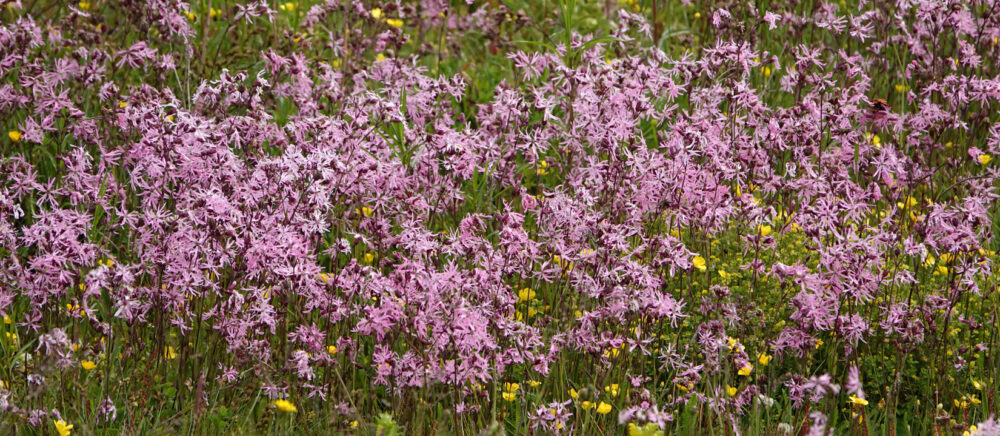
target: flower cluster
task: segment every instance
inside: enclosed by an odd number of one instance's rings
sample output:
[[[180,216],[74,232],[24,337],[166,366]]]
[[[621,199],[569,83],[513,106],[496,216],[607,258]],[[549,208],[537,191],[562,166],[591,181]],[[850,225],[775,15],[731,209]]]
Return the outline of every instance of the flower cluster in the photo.
[[[135,432],[134,416],[161,407],[220,423],[247,398],[260,396],[271,425],[302,425],[316,412],[343,431],[368,424],[384,431],[444,425],[451,433],[493,424],[518,432],[654,434],[698,426],[823,434],[880,421],[892,429],[899,417],[928,416],[913,429],[989,434],[995,428],[997,283],[993,276],[1000,120],[993,109],[1000,98],[1000,3],[944,1],[819,2],[805,9],[798,3],[683,2],[673,5],[564,1],[544,14],[475,2],[284,2],[240,2],[224,7],[160,0],[145,2],[84,2],[64,8],[5,3],[0,31],[0,111],[7,134],[0,146],[0,340],[0,406],[11,425],[54,428],[58,434],[110,424]],[[547,27],[556,13],[562,34],[530,48],[517,41]],[[688,31],[664,35],[669,18]],[[485,53],[464,53],[471,41],[487,46]]]

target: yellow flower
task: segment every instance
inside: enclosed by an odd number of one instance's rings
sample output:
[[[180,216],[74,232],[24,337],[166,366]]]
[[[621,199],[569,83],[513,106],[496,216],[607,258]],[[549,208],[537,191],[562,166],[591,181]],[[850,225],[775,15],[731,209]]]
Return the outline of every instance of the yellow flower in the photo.
[[[764,66],[763,69],[763,75],[766,77],[770,77],[772,71],[770,67],[768,66]]]
[[[184,12],[184,13],[188,18],[191,21],[195,21],[196,19],[196,14],[192,12],[188,11]]]
[[[91,4],[90,2],[82,1],[80,2],[79,2],[77,6],[82,10],[88,10],[91,8]]]
[[[404,23],[403,20],[396,18],[391,18],[393,19],[388,19],[386,20],[386,24],[395,28],[399,28],[403,27]]]
[[[536,295],[536,292],[529,288],[523,288],[518,293],[519,301],[524,302],[529,301],[534,299]]]
[[[350,422],[350,427],[352,428],[356,428],[359,426],[359,422],[356,420],[354,420]]]
[[[986,154],[983,154],[979,156],[979,162],[983,165],[987,165],[991,160],[991,156]]]
[[[871,137],[871,141],[873,145],[878,146],[880,145],[880,137],[876,134]]]
[[[376,61],[382,61],[386,59],[385,55],[382,53],[378,53],[376,56]]]
[[[692,259],[692,262],[694,266],[694,267],[701,271],[706,271],[707,267],[706,266],[706,259],[701,256],[697,256]]]
[[[360,209],[361,213],[366,217],[371,217],[374,211],[366,206]]]
[[[4,324],[11,324],[12,322],[11,318],[7,315],[5,315],[4,314],[3,319]]]
[[[366,253],[364,256],[364,263],[369,264],[373,263],[374,259],[374,254],[370,253]]]
[[[608,386],[605,386],[605,392],[609,393],[613,397],[617,397],[619,394],[620,389],[618,384],[612,384]]]
[[[748,363],[738,371],[738,374],[742,376],[749,376],[753,370],[753,366]]]
[[[767,366],[772,358],[772,356],[770,356],[764,353],[760,353],[758,357],[758,361],[761,366]]]
[[[727,385],[726,387],[726,391],[729,396],[735,396],[738,392],[738,388]]]
[[[98,365],[92,361],[87,360],[89,361],[83,361],[81,362],[81,366],[84,370],[89,371],[93,369]]]
[[[589,410],[595,407],[595,403],[588,401],[583,401],[581,404],[581,408],[584,410]]]
[[[330,345],[327,349],[329,354],[336,354],[338,350],[336,346],[334,345]]]
[[[53,422],[57,430],[57,433],[61,436],[66,436],[70,435],[72,430],[74,426],[71,424],[67,424],[65,420],[59,419],[61,420],[54,420]]]
[[[529,380],[528,383],[530,387],[537,387],[542,383],[536,380]]]
[[[279,411],[287,413],[293,413],[297,412],[296,406],[291,402],[287,400],[283,399],[278,399],[272,403]]]
[[[516,400],[517,396],[516,392],[504,392],[502,393],[502,397],[505,401],[509,402],[512,402]]]
[[[171,360],[176,358],[177,354],[172,346],[168,346],[164,352],[164,355],[166,359]]]
[[[638,426],[634,423],[629,423],[628,430],[628,436],[664,436],[664,431],[660,430],[658,424],[653,422],[649,422],[642,426]]]
[[[572,388],[566,392],[570,395],[570,397],[573,399],[577,399],[579,396],[579,392]]]
[[[851,395],[848,400],[848,403],[852,405],[861,406],[866,406],[870,403],[868,401],[862,398],[858,398],[857,396],[853,395]]]
[[[519,384],[517,383],[505,383],[504,386],[505,391],[510,392],[516,392],[519,388]]]
[[[22,137],[22,133],[16,130],[12,130],[8,132],[8,137],[14,142],[19,142]]]
[[[381,9],[379,8],[375,8],[371,10],[371,16],[376,19],[380,19],[382,17],[383,13]]]
[[[603,415],[607,414],[612,410],[612,406],[609,404],[604,402],[600,402],[596,409],[597,413]]]
[[[210,8],[209,13],[209,17],[211,18],[215,18],[221,15],[221,10],[214,8]]]
[[[760,225],[762,226],[758,226],[758,231],[761,236],[767,236],[771,234],[773,230],[773,228],[769,225]]]

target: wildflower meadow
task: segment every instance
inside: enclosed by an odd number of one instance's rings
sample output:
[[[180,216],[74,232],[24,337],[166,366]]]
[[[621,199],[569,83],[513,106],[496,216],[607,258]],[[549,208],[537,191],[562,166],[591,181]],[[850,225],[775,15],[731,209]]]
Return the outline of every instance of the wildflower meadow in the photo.
[[[0,434],[55,435],[828,435],[1000,435],[1000,280],[992,274],[1000,244],[1000,0],[90,0],[0,0]]]

